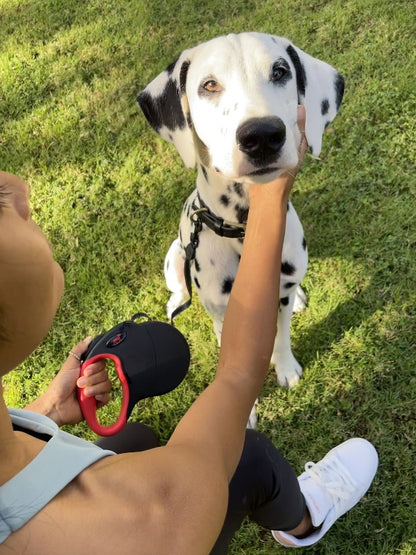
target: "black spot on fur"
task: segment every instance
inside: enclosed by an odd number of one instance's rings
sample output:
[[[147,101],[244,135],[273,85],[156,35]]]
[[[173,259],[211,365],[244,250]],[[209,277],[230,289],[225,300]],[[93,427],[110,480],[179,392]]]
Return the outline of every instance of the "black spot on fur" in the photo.
[[[205,167],[201,164],[200,167],[204,177],[207,182],[208,182],[208,175]]]
[[[235,208],[237,219],[238,222],[242,224],[247,222],[248,215],[248,211],[249,211],[248,207],[242,207],[238,205],[236,205]]]
[[[148,92],[144,91],[140,94],[137,100],[146,118],[155,131],[159,132],[162,126],[166,126],[169,130],[173,131],[179,128],[184,128],[186,123],[180,102],[177,88],[173,80],[169,78],[162,94],[157,97],[152,97]]]
[[[295,273],[296,269],[290,262],[282,262],[281,269],[281,271],[283,274],[291,276],[292,275]]]
[[[200,265],[196,257],[195,260],[195,269],[198,273],[200,270]]]
[[[295,68],[298,93],[298,95],[305,96],[305,92],[307,84],[306,72],[295,49],[292,45],[288,45],[287,52],[290,57],[293,64]]]
[[[338,111],[343,98],[344,92],[344,88],[345,82],[344,77],[340,74],[338,72],[335,81],[336,104],[336,106]]]
[[[166,69],[166,70],[170,76],[172,74],[176,65],[178,58],[176,58]]]
[[[169,270],[170,264],[170,260],[168,260],[166,266],[167,272]]]
[[[303,237],[302,244],[303,249],[306,250],[307,248],[307,244],[306,239],[307,238]]]
[[[194,278],[194,282],[196,287],[200,289],[200,284],[197,278],[195,276]]]
[[[329,103],[328,99],[323,99],[321,103],[321,113],[323,116],[327,114],[329,110]]]
[[[240,237],[237,239],[240,244],[243,244],[244,240],[244,238]]]
[[[244,196],[243,193],[243,187],[242,183],[236,182],[234,182],[233,186],[234,190],[239,197],[241,198]]]
[[[296,285],[295,282],[288,282],[284,284],[284,288],[287,289],[289,289]]]
[[[215,262],[214,259],[211,258],[210,261],[211,266],[215,266]]]
[[[284,297],[280,299],[280,304],[284,306],[287,306],[289,303],[289,297]]]
[[[189,68],[190,64],[190,60],[185,60],[182,64],[180,71],[179,80],[179,82],[181,94],[185,94],[186,88],[186,83],[187,75]]]
[[[229,197],[227,195],[223,194],[222,196],[221,194],[220,200],[221,204],[223,204],[226,208],[229,205],[230,201]]]
[[[222,285],[222,294],[228,294],[230,293],[234,282],[234,278],[232,278],[228,277],[224,279]]]

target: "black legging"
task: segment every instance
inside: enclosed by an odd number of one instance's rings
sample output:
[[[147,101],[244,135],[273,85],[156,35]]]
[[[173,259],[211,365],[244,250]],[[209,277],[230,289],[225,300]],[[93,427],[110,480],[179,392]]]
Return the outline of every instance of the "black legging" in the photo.
[[[229,486],[229,498],[227,514],[221,533],[210,555],[221,555],[226,554],[232,538],[246,516],[261,526],[273,530],[289,530],[295,528],[303,518],[305,511],[305,502],[300,490],[295,472],[266,436],[254,430],[247,430],[242,456]],[[101,438],[95,443],[103,448],[112,450],[118,453],[141,451],[159,446],[159,441],[151,429],[140,423],[129,423],[119,434],[106,438]]]

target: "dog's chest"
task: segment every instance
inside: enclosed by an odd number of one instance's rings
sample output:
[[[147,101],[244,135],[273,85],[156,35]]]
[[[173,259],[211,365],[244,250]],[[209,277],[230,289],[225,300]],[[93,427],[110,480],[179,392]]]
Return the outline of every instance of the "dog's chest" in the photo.
[[[244,238],[229,238],[220,236],[203,224],[197,233],[197,246],[192,271],[199,294],[205,297],[213,284],[217,291],[219,282],[222,290],[227,288],[223,286],[224,280],[232,281],[236,274],[243,246]],[[246,224],[249,210],[248,188],[237,182],[231,182],[221,188],[210,185],[202,186],[197,182],[198,188],[194,190],[185,203],[180,225],[180,236],[182,247],[186,247],[195,235],[196,227],[195,223],[196,219],[195,213],[200,205],[199,196],[213,214],[229,225],[239,225]],[[293,272],[286,276],[281,276],[285,280],[298,282],[306,270],[307,260],[307,254],[303,229],[293,205],[289,202],[287,215],[285,240],[283,247],[282,258],[287,267],[293,268]]]

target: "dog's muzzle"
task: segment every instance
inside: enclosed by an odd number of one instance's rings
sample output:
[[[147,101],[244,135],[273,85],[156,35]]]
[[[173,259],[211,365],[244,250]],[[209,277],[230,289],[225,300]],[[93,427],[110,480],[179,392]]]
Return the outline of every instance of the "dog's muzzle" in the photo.
[[[249,157],[250,161],[256,166],[262,166],[275,161],[286,139],[286,128],[282,120],[277,117],[263,117],[261,118],[251,118],[239,126],[236,133],[237,144],[240,150]]]

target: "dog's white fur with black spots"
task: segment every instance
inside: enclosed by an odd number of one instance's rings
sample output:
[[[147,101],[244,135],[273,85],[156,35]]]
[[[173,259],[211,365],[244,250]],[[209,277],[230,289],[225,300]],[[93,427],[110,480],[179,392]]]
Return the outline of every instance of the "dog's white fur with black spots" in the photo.
[[[179,237],[173,241],[165,260],[165,277],[172,294],[168,304],[168,316],[188,297],[184,274],[185,247],[190,242],[192,203],[198,205],[197,194],[215,215],[230,222],[245,223],[249,209],[248,190],[252,183],[265,183],[297,164],[300,135],[297,126],[297,104],[304,104],[306,108],[306,136],[312,154],[318,156],[321,150],[323,131],[337,113],[343,96],[344,79],[333,67],[307,54],[284,38],[258,33],[243,33],[219,37],[184,51],[175,62],[153,80],[139,95],[138,102],[150,124],[163,138],[174,144],[187,167],[197,167],[196,188],[185,202],[179,229]],[[302,226],[293,205],[289,202],[283,253],[277,333],[272,358],[280,385],[291,387],[298,382],[302,369],[292,353],[290,342],[290,324],[292,312],[304,308],[306,298],[299,285],[307,269],[307,248]],[[192,281],[203,305],[212,316],[216,335],[220,339],[225,310],[240,259],[243,239],[221,237],[203,225],[191,270]]]

